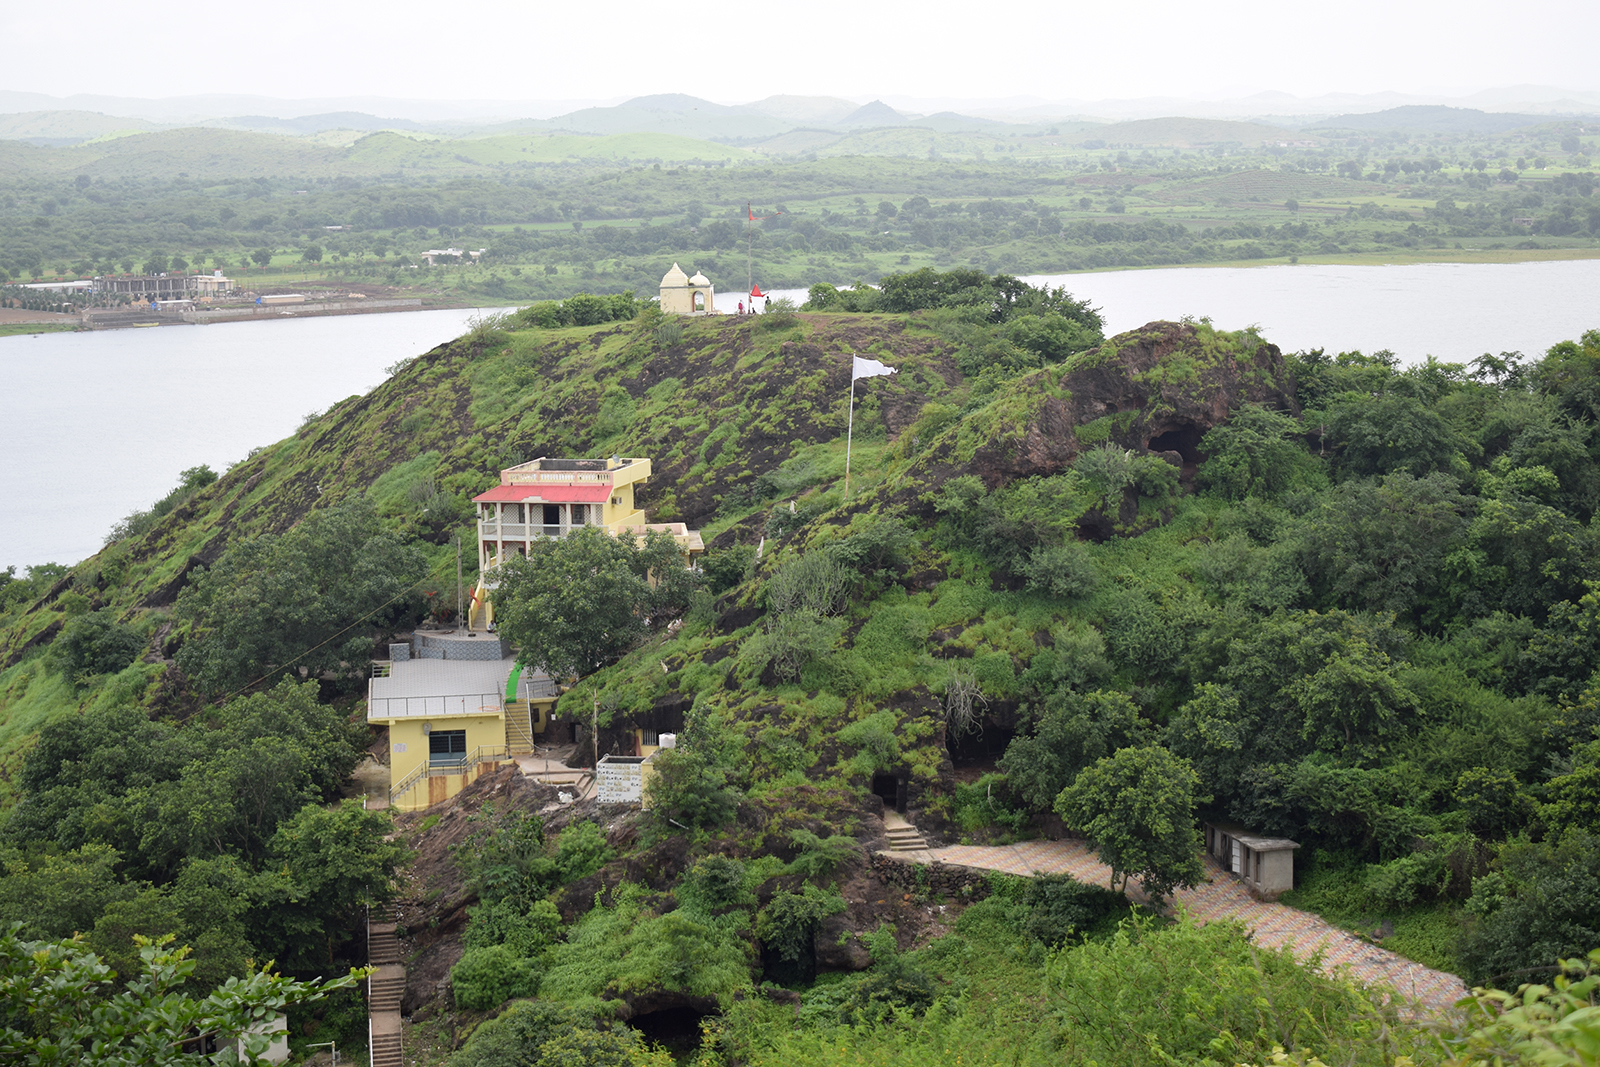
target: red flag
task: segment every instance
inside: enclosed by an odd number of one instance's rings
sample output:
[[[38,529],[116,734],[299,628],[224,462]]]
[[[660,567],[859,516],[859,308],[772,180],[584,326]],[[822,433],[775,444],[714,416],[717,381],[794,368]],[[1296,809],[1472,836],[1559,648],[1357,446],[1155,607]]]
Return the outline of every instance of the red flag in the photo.
[[[750,221],[755,221],[755,217],[753,214],[752,206],[749,204],[747,204],[747,214]]]
[[[765,299],[766,295],[761,292],[758,284],[753,286],[751,294],[750,294],[752,298],[760,298]]]

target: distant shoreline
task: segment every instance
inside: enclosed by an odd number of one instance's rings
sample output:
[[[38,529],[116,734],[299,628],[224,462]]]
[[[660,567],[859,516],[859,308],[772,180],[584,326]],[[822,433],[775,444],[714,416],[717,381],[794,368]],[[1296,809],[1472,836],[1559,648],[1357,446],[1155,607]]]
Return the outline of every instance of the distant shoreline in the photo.
[[[191,312],[165,312],[107,309],[92,309],[80,314],[68,314],[0,309],[0,337],[84,330],[89,331],[270,321],[286,318],[304,318],[398,313],[469,308],[482,305],[464,302],[425,304],[420,296],[370,301],[365,305],[354,301],[341,301],[328,304],[283,305],[201,309]]]
[[[501,303],[483,300],[424,303],[421,297],[398,297],[374,300],[365,306],[345,299],[332,306],[313,304],[201,309],[191,313],[122,312],[139,318],[115,325],[86,325],[84,319],[96,317],[97,313],[63,314],[0,308],[0,338],[88,329],[134,328],[156,326],[211,325],[232,322],[273,321],[282,318],[301,318],[461,309],[474,307],[507,309],[527,306],[532,301],[523,299]],[[1511,264],[1600,260],[1600,249],[1568,249],[1437,249],[1319,255],[1174,264],[1112,266],[1075,270],[1028,272],[1024,277],[1049,277],[1175,270],[1237,269],[1293,266],[1411,266],[1431,264]],[[776,286],[773,291],[797,291],[789,286]],[[205,317],[198,321],[183,318],[187,314]]]

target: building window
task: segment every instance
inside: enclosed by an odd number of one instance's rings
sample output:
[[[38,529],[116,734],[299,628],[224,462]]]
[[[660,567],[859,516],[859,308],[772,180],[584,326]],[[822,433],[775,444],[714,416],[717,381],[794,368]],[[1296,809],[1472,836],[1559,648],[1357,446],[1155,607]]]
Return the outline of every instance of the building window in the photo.
[[[571,525],[576,526],[587,524],[588,506],[583,504],[574,504],[572,507],[572,514]]]
[[[433,730],[429,736],[430,764],[458,763],[466,753],[466,730],[441,731]]]

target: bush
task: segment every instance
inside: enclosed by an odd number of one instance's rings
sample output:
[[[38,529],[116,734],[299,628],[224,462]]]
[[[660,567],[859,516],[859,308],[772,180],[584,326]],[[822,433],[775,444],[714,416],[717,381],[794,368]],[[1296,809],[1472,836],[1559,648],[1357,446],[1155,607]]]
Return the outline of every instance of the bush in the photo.
[[[855,838],[848,835],[834,835],[823,838],[803,828],[790,831],[790,840],[800,851],[790,866],[791,870],[809,879],[827,876],[859,852],[859,845]]]
[[[1553,969],[1558,958],[1578,957],[1600,942],[1600,837],[1574,829],[1554,842],[1510,841],[1503,849],[1495,870],[1475,881],[1466,909],[1473,918],[1462,938],[1459,955],[1469,981],[1484,986],[1509,976],[1522,977]]]
[[[559,913],[551,902],[541,899],[528,910],[508,901],[482,903],[468,909],[469,923],[462,942],[467,949],[505,946],[521,957],[534,957],[552,942],[561,922]]]
[[[511,998],[531,996],[537,991],[540,975],[536,960],[521,956],[507,944],[489,947],[468,949],[461,959],[451,970],[451,983],[457,1006],[472,1010],[488,1010]]]
[[[713,595],[719,595],[744,582],[750,575],[755,558],[755,545],[735,545],[727,548],[708,551],[702,559],[701,567],[707,578],[709,590]]]
[[[758,677],[770,668],[777,682],[797,681],[806,666],[827,654],[833,647],[843,629],[842,620],[822,617],[811,611],[798,610],[787,613],[767,616],[766,631],[749,637],[740,645],[739,662],[746,677]]]
[[[745,886],[746,869],[743,863],[725,856],[715,855],[701,860],[687,871],[676,894],[687,905],[691,905],[697,910],[710,914],[753,905],[756,899]]]
[[[919,1016],[933,1003],[938,992],[933,976],[896,950],[893,926],[885,926],[866,937],[875,965],[855,983],[850,995],[841,1006],[841,1017],[848,1025],[866,1025],[887,1021],[903,1010]]]
[[[824,891],[808,884],[798,893],[783,891],[776,893],[757,917],[756,933],[767,949],[790,963],[799,962],[811,947],[820,919],[844,911],[848,905],[838,891]]]
[[[1124,895],[1093,885],[1079,882],[1067,875],[1039,875],[1030,880],[1023,895],[1023,904],[1031,910],[1024,922],[1024,930],[1029,937],[1051,946],[1057,946],[1092,928],[1106,919],[1126,909],[1127,901]]]
[[[146,648],[146,636],[137,628],[115,622],[115,612],[107,609],[79,616],[71,619],[53,645],[53,651],[61,660],[69,676],[113,673],[124,668]]]
[[[653,762],[656,772],[647,786],[651,805],[650,810],[660,833],[672,833],[671,819],[690,828],[709,828],[723,825],[732,819],[738,803],[738,795],[731,785],[727,770],[704,751],[682,747],[658,752]]]

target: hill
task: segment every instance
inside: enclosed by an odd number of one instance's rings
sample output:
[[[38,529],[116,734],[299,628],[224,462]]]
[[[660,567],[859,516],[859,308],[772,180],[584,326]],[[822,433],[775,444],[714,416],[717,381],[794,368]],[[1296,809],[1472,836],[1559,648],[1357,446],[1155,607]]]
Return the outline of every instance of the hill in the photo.
[[[1252,146],[1284,140],[1290,136],[1282,128],[1247,122],[1173,117],[1112,123],[1076,134],[1072,139],[1079,143],[1090,140],[1102,141],[1109,145],[1136,147],[1141,146],[1199,146],[1232,142]]]
[[[1344,115],[1321,119],[1305,125],[1306,130],[1405,130],[1424,133],[1495,134],[1551,122],[1551,116],[1496,112],[1492,113],[1470,108],[1461,108],[1438,105],[1406,105],[1369,113]]]
[[[1267,1062],[1286,1025],[1361,1067],[1444,1067],[1436,1029],[1402,1012],[1392,993],[1317,973],[1228,923],[1153,922],[1163,893],[1250,874],[1201,864],[1200,820],[1250,847],[1298,845],[1287,902],[1432,967],[1479,980],[1573,956],[1590,940],[1600,838],[1591,799],[1600,756],[1595,617],[1599,331],[1540,359],[1401,369],[1385,354],[1284,354],[1253,331],[1164,322],[1102,340],[1092,311],[1068,296],[961,269],[890,276],[878,289],[814,290],[811,311],[676,320],[626,298],[573,297],[479,324],[214,479],[202,470],[85,564],[0,581],[0,753],[8,797],[0,832],[0,921],[126,955],[129,935],[180,926],[215,982],[270,950],[306,976],[356,961],[366,904],[400,895],[411,1042],[476,1027],[456,1063],[485,1063],[551,1029],[643,1059],[640,1034],[741,1051],[748,1063],[838,1067],[837,1048],[885,1063],[891,1047],[935,1061],[957,1043],[976,1062],[1060,1063],[1065,1048],[1104,1063]],[[368,647],[448,612],[457,538],[476,539],[477,495],[507,466],[540,456],[650,456],[655,469],[636,499],[654,518],[700,528],[710,549],[690,573],[670,549],[624,586],[614,565],[634,542],[585,531],[535,545],[496,576],[498,633],[532,656],[537,611],[557,630],[596,586],[636,592],[635,639],[602,653],[560,692],[549,720],[574,767],[675,734],[656,755],[648,811],[567,798],[508,764],[426,812],[399,818],[332,801],[361,756],[392,751],[358,711]],[[269,677],[297,660],[255,658],[254,609],[270,605],[327,667],[238,696],[204,680],[217,662]],[[1084,880],[982,873],[961,845],[1057,838],[1073,829]],[[298,1038],[362,1040],[362,1004],[356,997],[295,1023]],[[206,598],[242,579],[262,602],[208,614]],[[951,845],[949,866],[893,856],[894,842]],[[854,352],[895,368],[853,386]],[[1054,847],[983,851],[999,869]],[[1207,976],[1201,993],[1176,992],[1164,975]],[[405,845],[416,854],[402,889],[390,880]],[[545,565],[561,581],[521,593]],[[1115,1019],[1080,1007],[1114,997]]]
[[[122,118],[85,111],[37,111],[0,115],[0,139],[25,140],[35,144],[65,146],[100,137],[152,130],[155,125],[140,119]]]

